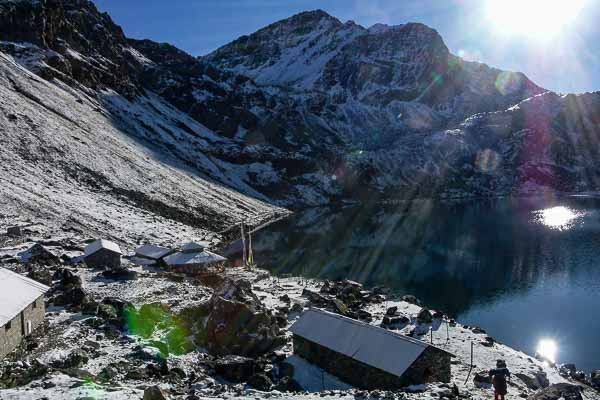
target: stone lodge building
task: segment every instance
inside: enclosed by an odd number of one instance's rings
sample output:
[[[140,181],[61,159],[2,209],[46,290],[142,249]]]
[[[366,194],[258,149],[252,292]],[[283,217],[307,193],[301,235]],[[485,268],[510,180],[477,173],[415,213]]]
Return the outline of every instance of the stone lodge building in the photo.
[[[42,324],[45,314],[45,302],[44,295],[49,289],[49,287],[4,268],[0,268],[0,360],[20,345],[23,338],[29,335]]]

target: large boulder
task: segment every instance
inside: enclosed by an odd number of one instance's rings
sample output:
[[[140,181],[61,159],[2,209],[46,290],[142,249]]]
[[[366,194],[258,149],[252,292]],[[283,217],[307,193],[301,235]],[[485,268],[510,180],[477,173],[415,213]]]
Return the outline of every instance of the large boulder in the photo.
[[[58,294],[54,299],[53,303],[58,306],[63,306],[68,305],[76,307],[80,306],[84,304],[90,300],[86,292],[80,287],[73,287],[68,289],[62,293]]]
[[[277,319],[260,301],[252,291],[250,282],[242,280],[228,281],[219,289],[215,293],[209,301],[201,306],[184,310],[181,315],[181,319],[187,323],[190,330],[196,333],[197,344],[208,349],[210,353],[217,355],[237,355],[251,357],[256,357],[266,353],[285,343],[285,338],[279,328]]]
[[[433,317],[431,313],[428,309],[424,308],[418,313],[417,318],[418,323],[424,324],[428,324],[432,322],[433,321]]]
[[[529,389],[534,390],[538,390],[549,386],[549,381],[545,372],[538,371],[540,372],[534,372],[532,377],[528,375],[521,373],[515,373],[515,376],[519,378]]]
[[[557,383],[559,384],[554,384],[537,392],[528,398],[530,400],[557,400],[561,399],[568,400],[583,400],[581,392],[581,387],[574,385],[566,383]]]

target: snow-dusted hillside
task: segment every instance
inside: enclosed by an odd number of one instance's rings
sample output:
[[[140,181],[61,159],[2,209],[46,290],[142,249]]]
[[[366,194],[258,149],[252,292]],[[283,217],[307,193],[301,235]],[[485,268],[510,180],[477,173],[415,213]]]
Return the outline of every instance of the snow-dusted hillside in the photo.
[[[2,213],[62,222],[64,229],[74,228],[86,231],[108,233],[115,238],[154,238],[166,242],[176,241],[178,237],[202,237],[209,231],[220,231],[242,220],[263,220],[280,210],[260,200],[265,198],[235,178],[245,174],[244,168],[223,164],[201,153],[208,142],[219,142],[219,138],[187,116],[150,93],[131,102],[114,92],[107,90],[100,91],[92,97],[57,80],[50,83],[20,67],[12,57],[0,53],[0,194],[3,205]],[[169,152],[169,143],[178,143],[183,137],[189,151],[190,163]],[[248,197],[215,181],[219,177],[232,186],[245,187],[255,198]],[[159,141],[149,135],[149,131],[161,136]]]

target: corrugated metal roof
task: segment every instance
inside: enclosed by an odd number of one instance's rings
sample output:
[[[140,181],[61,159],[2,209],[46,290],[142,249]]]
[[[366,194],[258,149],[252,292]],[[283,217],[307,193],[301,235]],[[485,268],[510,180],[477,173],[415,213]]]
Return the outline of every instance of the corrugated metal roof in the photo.
[[[207,251],[202,252],[186,253],[182,252],[176,253],[171,255],[164,258],[164,260],[168,265],[173,266],[177,266],[192,265],[197,264],[199,265],[224,261],[226,260],[226,258],[211,252]]]
[[[49,287],[30,279],[8,270],[0,267],[0,326],[3,326],[17,315],[35,300],[49,290]]]
[[[100,239],[93,242],[86,246],[84,250],[84,257],[91,255],[102,249],[106,249],[117,253],[122,254],[120,247],[115,243],[104,239]]]
[[[407,370],[429,345],[424,342],[398,334],[389,331],[369,324],[318,309],[310,309],[304,313],[290,329],[294,334],[334,351],[345,355],[363,363],[400,377]]]
[[[173,251],[171,249],[158,246],[150,245],[144,245],[135,250],[136,255],[147,258],[157,260],[167,255]]]
[[[201,252],[206,248],[208,248],[210,244],[209,242],[203,242],[191,242],[184,245],[181,247],[182,252],[187,253]]]

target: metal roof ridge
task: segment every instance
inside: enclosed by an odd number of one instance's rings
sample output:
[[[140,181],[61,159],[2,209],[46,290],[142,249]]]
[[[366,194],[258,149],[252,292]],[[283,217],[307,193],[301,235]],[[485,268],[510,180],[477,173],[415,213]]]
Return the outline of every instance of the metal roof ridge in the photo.
[[[358,320],[318,308],[310,307],[308,311],[313,311],[345,321],[356,325],[364,327],[389,335],[398,339],[406,341],[426,348],[428,347],[432,347],[445,352],[453,356],[453,354],[433,344],[398,333],[390,331],[386,329]]]

